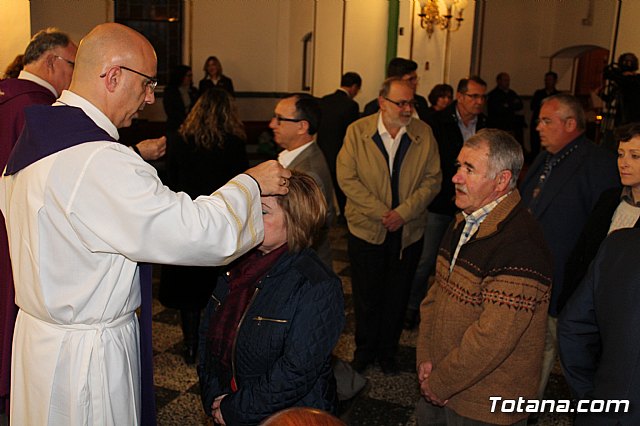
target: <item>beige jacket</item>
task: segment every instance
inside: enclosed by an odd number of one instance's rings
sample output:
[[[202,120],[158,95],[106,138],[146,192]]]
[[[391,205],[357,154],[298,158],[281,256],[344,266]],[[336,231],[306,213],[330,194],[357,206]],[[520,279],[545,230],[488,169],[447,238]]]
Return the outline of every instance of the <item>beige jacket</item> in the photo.
[[[338,182],[347,198],[345,213],[349,230],[354,236],[373,244],[382,244],[386,236],[386,230],[382,223],[382,215],[391,210],[392,198],[390,172],[385,158],[373,139],[377,131],[379,113],[357,120],[348,127],[343,146],[338,154],[336,170]],[[426,210],[428,205],[440,190],[441,174],[438,148],[431,129],[428,125],[417,119],[411,119],[406,128],[408,136],[412,142],[401,165],[399,181],[399,197],[400,203],[395,209],[405,222],[402,233],[402,249],[422,238],[426,223]]]

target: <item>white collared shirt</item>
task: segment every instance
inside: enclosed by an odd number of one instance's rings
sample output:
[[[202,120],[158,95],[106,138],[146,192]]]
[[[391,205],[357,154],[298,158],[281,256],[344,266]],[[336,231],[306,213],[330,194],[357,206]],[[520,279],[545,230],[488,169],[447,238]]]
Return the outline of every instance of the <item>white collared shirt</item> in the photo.
[[[303,152],[303,151],[311,146],[311,144],[315,143],[315,140],[313,140],[301,146],[290,151],[285,149],[279,153],[278,157],[278,161],[282,166],[286,168],[293,162],[295,158]]]
[[[36,75],[24,70],[22,70],[17,78],[20,79],[31,81],[46,88],[51,91],[53,95],[57,98],[59,96],[55,88],[48,82],[41,78]]]
[[[395,138],[392,137],[384,125],[382,118],[382,113],[380,113],[378,118],[378,122],[377,129],[388,155],[389,166],[390,176],[393,172],[393,165],[394,159],[402,137],[406,132],[406,126],[401,127],[397,134]]]
[[[459,112],[457,108],[455,108],[458,126],[461,132],[463,137],[464,142],[476,133],[477,117],[478,116],[474,116],[470,121],[468,125],[465,125]]]

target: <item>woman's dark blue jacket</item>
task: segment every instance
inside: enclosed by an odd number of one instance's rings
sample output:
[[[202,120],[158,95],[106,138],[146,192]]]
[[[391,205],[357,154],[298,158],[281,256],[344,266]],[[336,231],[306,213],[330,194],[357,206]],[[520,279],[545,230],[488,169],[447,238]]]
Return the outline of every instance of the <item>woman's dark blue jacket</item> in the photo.
[[[202,401],[206,413],[210,415],[212,402],[218,395],[229,394],[222,400],[221,411],[227,425],[255,425],[273,413],[292,406],[314,407],[334,413],[337,401],[334,376],[331,367],[331,354],[345,324],[344,303],[341,281],[331,270],[327,268],[310,248],[300,252],[283,254],[269,272],[257,285],[256,292],[241,321],[232,358],[238,390],[234,394],[230,388],[231,371],[222,371],[218,363],[206,351],[206,339],[211,315],[219,303],[223,303],[228,291],[228,284],[224,275],[219,279],[205,313],[200,332],[200,359],[198,367]]]

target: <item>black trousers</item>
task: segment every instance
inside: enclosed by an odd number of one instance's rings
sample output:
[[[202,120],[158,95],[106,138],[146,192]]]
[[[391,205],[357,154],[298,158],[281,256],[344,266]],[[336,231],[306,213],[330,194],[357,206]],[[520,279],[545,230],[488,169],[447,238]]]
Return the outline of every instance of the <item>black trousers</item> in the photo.
[[[414,274],[420,257],[423,244],[422,239],[405,248],[401,253],[401,239],[402,229],[388,234],[384,242],[379,245],[369,243],[350,234],[348,240],[348,251],[351,267],[351,277],[356,324],[355,338],[356,348],[354,358],[369,362],[388,359],[395,357],[402,328],[402,324]]]

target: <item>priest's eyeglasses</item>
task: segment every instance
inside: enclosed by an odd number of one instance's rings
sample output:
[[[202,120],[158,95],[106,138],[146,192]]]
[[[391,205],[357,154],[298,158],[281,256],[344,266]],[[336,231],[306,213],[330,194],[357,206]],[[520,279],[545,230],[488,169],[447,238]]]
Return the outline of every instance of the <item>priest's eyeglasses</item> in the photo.
[[[115,66],[128,71],[132,72],[141,76],[147,79],[145,83],[145,87],[149,89],[151,93],[153,93],[158,83],[158,79],[154,77],[152,77],[140,72],[125,66],[117,65],[113,65]],[[103,78],[106,76],[106,72],[105,72],[98,77]]]

